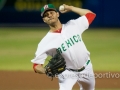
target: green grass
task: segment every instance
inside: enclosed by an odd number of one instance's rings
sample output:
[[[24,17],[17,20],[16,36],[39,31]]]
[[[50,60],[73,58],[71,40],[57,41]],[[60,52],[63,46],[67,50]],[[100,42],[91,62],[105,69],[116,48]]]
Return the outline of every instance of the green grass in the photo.
[[[49,28],[0,28],[0,70],[32,70],[32,63],[29,61],[34,58],[34,54],[37,48],[37,46],[42,37],[47,33],[47,29]],[[120,64],[119,66],[120,60],[120,30],[118,29],[100,29],[94,28],[96,29],[90,29],[84,32],[83,35],[83,39],[87,47],[91,54],[91,58],[93,65],[95,71],[120,71]]]
[[[120,68],[119,62],[120,64],[120,29],[97,29],[93,31],[91,31],[89,30],[84,33],[83,36],[85,42],[88,49],[91,53],[91,57],[93,65],[95,70],[104,71],[102,70],[107,71],[120,71],[119,67]]]

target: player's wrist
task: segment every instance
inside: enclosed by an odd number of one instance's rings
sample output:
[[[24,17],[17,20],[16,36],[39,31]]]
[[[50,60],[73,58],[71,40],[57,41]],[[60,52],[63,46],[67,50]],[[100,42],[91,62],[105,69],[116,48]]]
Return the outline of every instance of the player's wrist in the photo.
[[[36,73],[43,74],[45,74],[45,70],[43,66],[40,64],[36,66],[35,69]]]
[[[69,6],[69,10],[72,11],[73,11],[74,6]]]
[[[72,11],[74,7],[75,6],[69,6],[65,7],[65,10]]]

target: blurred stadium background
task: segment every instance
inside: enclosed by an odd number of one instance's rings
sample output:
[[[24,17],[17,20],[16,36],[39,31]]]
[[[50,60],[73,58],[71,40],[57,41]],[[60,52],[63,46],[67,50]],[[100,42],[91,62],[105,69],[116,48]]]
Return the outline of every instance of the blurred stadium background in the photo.
[[[47,3],[51,3],[55,5],[57,9],[63,3],[70,5],[74,5],[74,6],[86,8],[91,10],[97,14],[97,16],[95,20],[92,24],[91,27],[120,27],[120,20],[119,15],[120,17],[119,7],[120,9],[119,3],[120,1],[118,0],[84,0],[50,0],[0,0],[0,26],[40,26],[44,23],[43,22],[40,16],[40,8]],[[60,16],[61,22],[64,23],[68,21],[70,19],[79,17],[77,15],[71,12],[70,13],[64,14]]]
[[[95,72],[113,72],[117,73],[117,79],[114,79],[114,83],[113,81],[106,81],[110,84],[104,84],[104,79],[100,81],[102,82],[98,85],[97,83],[97,88],[106,88],[104,89],[98,89],[101,90],[119,90],[120,86],[120,33],[120,0],[0,0],[0,72],[0,79],[1,83],[0,86],[0,90],[27,90],[27,89],[32,90],[40,90],[37,88],[33,89],[31,84],[31,89],[30,89],[29,85],[24,89],[24,87],[19,89],[20,85],[16,85],[16,87],[13,86],[15,85],[8,86],[8,88],[5,87],[5,84],[8,85],[10,84],[6,81],[12,80],[9,77],[8,72],[7,73],[7,77],[4,71],[15,71],[19,72],[24,71],[26,72],[29,71],[33,73],[32,68],[32,63],[29,61],[34,58],[34,54],[36,50],[37,46],[37,45],[41,39],[47,32],[49,28],[48,27],[42,20],[40,16],[40,8],[44,5],[48,3],[51,3],[55,5],[57,9],[58,9],[60,5],[65,3],[66,4],[84,8],[89,9],[96,13],[96,17],[92,24],[91,24],[89,29],[83,34],[83,38],[89,51],[91,52],[91,57],[93,64]],[[78,17],[78,15],[72,12],[71,12],[64,14],[60,14],[60,19],[62,23],[66,23],[69,19],[74,19]],[[32,79],[27,77],[26,81],[30,82],[29,81],[28,79]],[[14,81],[13,83],[17,83],[17,80],[16,82]],[[46,89],[39,89],[41,90],[45,90]],[[38,80],[38,76],[36,76],[37,78]],[[6,80],[1,80],[4,79]],[[30,83],[25,83],[28,84]],[[32,86],[35,87],[37,86]],[[108,89],[111,88],[113,89]]]

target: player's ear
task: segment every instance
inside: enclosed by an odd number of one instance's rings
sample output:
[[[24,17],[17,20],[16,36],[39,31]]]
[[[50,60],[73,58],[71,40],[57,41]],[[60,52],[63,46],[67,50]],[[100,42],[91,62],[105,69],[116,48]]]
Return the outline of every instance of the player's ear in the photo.
[[[58,11],[57,14],[58,18],[60,15]]]
[[[44,18],[43,17],[43,22],[45,22]]]

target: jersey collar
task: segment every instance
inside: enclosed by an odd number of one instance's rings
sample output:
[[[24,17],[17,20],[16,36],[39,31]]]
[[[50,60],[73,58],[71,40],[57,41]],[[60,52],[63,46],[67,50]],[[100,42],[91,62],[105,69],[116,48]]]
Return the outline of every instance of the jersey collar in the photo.
[[[53,33],[61,33],[62,29],[61,27],[60,29],[53,31]]]

